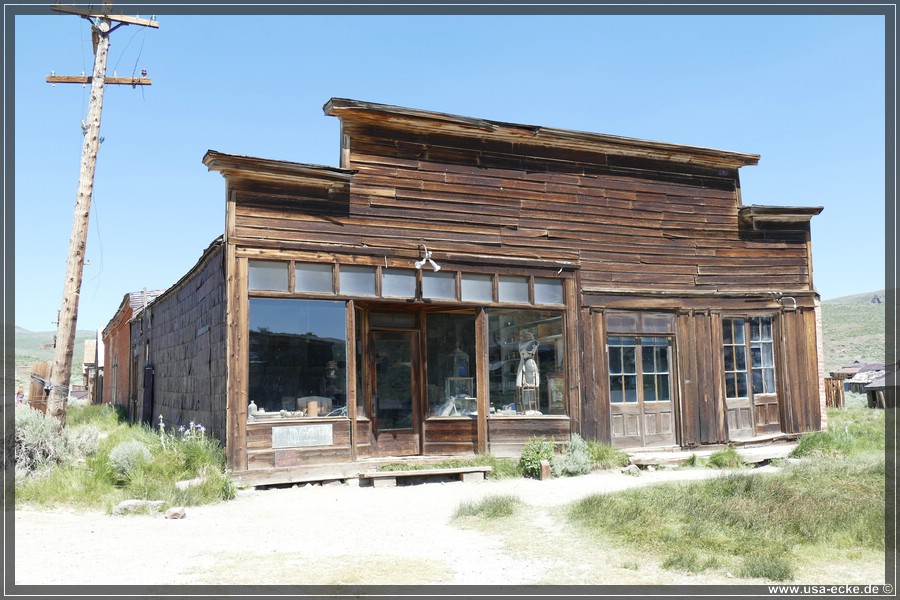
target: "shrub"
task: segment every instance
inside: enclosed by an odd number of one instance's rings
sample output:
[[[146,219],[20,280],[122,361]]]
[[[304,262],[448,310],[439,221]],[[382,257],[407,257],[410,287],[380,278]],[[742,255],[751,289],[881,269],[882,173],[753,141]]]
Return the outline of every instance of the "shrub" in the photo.
[[[109,460],[115,472],[122,481],[127,481],[131,479],[140,467],[150,462],[151,458],[151,454],[149,450],[142,442],[135,440],[129,440],[119,444],[112,449],[109,454]]]
[[[627,453],[623,451],[606,444],[592,440],[586,442],[588,452],[595,468],[602,469],[608,469],[627,466],[630,462]]]
[[[575,476],[589,473],[593,467],[593,461],[589,453],[587,444],[583,438],[576,433],[573,433],[570,442],[567,447],[565,453],[561,455],[555,455],[551,460],[551,467],[553,476]]]
[[[739,453],[732,447],[723,450],[717,451],[710,455],[707,461],[708,466],[720,469],[733,469],[742,467],[746,465]]]
[[[31,476],[46,476],[55,465],[71,463],[97,452],[99,445],[99,430],[93,425],[82,425],[61,429],[54,419],[46,417],[44,413],[27,405],[15,405],[15,449],[14,454],[16,481],[20,482],[23,478]]]
[[[542,460],[552,461],[554,457],[554,442],[552,436],[549,440],[544,436],[532,436],[524,447],[520,459],[520,465],[523,475],[527,477],[540,478],[541,464]]]

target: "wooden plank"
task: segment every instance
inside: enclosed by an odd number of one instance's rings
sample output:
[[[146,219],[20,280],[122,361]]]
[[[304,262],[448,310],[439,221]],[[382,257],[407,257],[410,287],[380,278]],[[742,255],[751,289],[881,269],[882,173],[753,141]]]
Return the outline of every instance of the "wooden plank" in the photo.
[[[146,77],[105,77],[103,80],[106,85],[130,85],[133,87],[140,85],[152,85],[151,79]],[[63,76],[51,75],[46,77],[47,83],[55,84],[58,83],[72,83],[91,84],[94,76],[79,75],[81,76]]]
[[[488,358],[489,338],[488,316],[486,310],[482,307],[477,311],[475,326],[476,330],[475,334],[476,370],[477,382],[476,386],[477,400],[477,411],[475,451],[482,454],[488,453],[488,421],[487,417],[490,405],[489,394],[490,387]]]

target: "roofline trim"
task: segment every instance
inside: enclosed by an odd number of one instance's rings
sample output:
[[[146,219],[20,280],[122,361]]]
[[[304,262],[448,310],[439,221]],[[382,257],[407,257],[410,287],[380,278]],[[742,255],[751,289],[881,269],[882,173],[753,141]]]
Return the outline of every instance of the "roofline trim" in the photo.
[[[460,116],[451,114],[341,98],[332,98],[322,107],[326,115],[344,118],[355,113],[376,113],[419,124],[428,129],[439,129],[445,125],[467,128],[501,136],[535,140],[553,145],[574,146],[587,143],[606,153],[630,156],[639,156],[660,160],[717,167],[734,168],[758,164],[761,155],[718,150],[709,148],[683,145],[604,134],[504,122]]]

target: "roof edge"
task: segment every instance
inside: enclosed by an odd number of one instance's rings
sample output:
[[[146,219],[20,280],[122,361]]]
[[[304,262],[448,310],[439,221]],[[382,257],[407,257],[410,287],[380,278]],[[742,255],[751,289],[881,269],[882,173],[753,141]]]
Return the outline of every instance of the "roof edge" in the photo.
[[[342,98],[332,98],[322,107],[325,115],[347,118],[355,114],[379,114],[390,117],[394,122],[405,121],[427,129],[438,130],[446,126],[469,128],[483,133],[558,146],[580,147],[586,144],[601,152],[627,156],[638,156],[658,160],[723,168],[735,168],[758,164],[761,155],[720,150],[604,134],[513,123],[474,118],[452,114]]]

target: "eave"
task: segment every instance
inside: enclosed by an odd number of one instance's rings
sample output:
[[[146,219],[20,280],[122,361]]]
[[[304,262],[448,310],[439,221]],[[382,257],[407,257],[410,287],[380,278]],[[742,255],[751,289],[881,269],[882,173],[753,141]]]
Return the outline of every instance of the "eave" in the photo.
[[[227,154],[208,149],[203,158],[203,164],[211,171],[218,171],[230,182],[241,180],[249,180],[279,185],[306,185],[329,188],[346,186],[350,182],[355,171],[325,166]]]
[[[490,137],[509,141],[583,150],[613,155],[633,157],[723,169],[735,169],[745,166],[758,164],[759,154],[748,154],[610,135],[496,121],[340,98],[332,98],[322,107],[326,115],[335,116],[343,120],[386,124],[412,130],[443,133],[468,137]]]
[[[812,217],[821,213],[824,207],[813,207],[773,206],[752,205],[739,208],[739,217],[742,223],[755,227],[758,223],[808,223]]]

